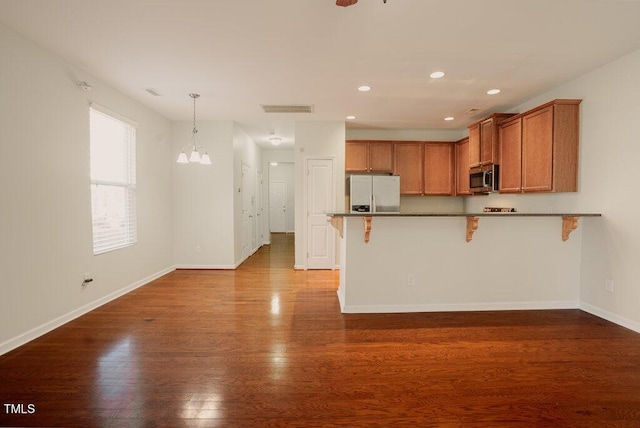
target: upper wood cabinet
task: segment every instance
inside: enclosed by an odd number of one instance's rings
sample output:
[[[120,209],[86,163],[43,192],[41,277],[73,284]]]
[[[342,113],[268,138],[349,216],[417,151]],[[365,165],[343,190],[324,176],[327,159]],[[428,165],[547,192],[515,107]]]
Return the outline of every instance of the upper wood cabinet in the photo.
[[[552,191],[553,143],[553,106],[548,106],[526,115],[522,118],[523,127],[522,142],[523,161],[522,164],[522,179],[524,191]]]
[[[393,171],[393,143],[389,141],[346,141],[345,146],[345,172],[367,172],[390,173]]]
[[[345,168],[346,172],[368,172],[368,142],[358,141],[346,141],[345,146]]]
[[[498,124],[505,119],[514,116],[514,114],[500,113],[496,113],[468,126],[469,134],[469,154],[470,158],[469,163],[471,167],[494,164],[500,164],[498,145]]]
[[[455,194],[460,196],[467,195],[471,195],[469,187],[469,138],[464,138],[456,143],[455,146],[456,184],[456,190]]]
[[[481,162],[480,151],[480,123],[476,123],[468,127],[469,136],[468,147],[469,161],[468,163],[469,167],[479,166]]]
[[[455,191],[455,148],[453,143],[449,142],[426,142],[423,149],[424,157],[424,195],[454,195]]]
[[[393,170],[393,143],[386,141],[369,142],[369,170],[372,172],[386,172],[391,173]]]
[[[579,105],[582,100],[555,100],[520,115],[501,124],[499,133],[502,162],[500,168],[500,193],[533,192],[577,192],[579,116]]]
[[[424,149],[424,143],[420,142],[396,142],[394,145],[394,162],[393,175],[400,175],[400,191],[401,195],[422,195],[424,191],[423,157]]]
[[[448,142],[394,142],[394,175],[400,175],[401,195],[453,195],[455,191],[455,152],[454,143]]]
[[[499,193],[520,193],[522,189],[522,136],[521,132],[522,128],[522,117],[516,119],[507,121],[502,123],[499,127],[499,137],[500,155],[501,161],[499,173]]]
[[[524,192],[537,192],[541,191],[562,192],[577,192],[578,170],[579,114],[579,105],[582,100],[555,100],[524,114],[522,118],[522,183]]]

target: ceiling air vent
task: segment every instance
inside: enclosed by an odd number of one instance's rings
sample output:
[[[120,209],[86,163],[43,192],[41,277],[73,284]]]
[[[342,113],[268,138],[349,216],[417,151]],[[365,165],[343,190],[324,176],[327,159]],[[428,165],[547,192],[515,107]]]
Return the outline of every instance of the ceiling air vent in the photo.
[[[154,88],[148,87],[150,88],[145,88],[146,91],[153,96],[162,96],[162,95],[159,91]]]
[[[260,106],[265,113],[313,113],[313,105],[269,105],[261,104]]]
[[[473,115],[481,111],[481,109],[479,108],[472,108],[463,113],[465,114],[468,115]]]

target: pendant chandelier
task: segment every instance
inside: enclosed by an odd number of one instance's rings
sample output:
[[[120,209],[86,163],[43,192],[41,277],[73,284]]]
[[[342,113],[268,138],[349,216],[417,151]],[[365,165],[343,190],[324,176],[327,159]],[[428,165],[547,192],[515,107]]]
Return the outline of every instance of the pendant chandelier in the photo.
[[[194,93],[190,93],[189,95],[193,100],[193,126],[191,139],[191,143],[184,147],[177,160],[177,163],[199,163],[209,165],[212,163],[210,157],[203,146],[199,146],[197,140],[196,113],[196,99],[201,95]],[[191,152],[188,158],[187,156],[187,152]],[[200,154],[204,151],[204,154]]]

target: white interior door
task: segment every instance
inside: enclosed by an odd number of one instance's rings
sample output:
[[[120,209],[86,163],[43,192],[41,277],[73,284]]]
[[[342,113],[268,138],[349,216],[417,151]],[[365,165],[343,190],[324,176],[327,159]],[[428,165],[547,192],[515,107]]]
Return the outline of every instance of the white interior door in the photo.
[[[252,207],[252,196],[250,178],[250,167],[242,162],[242,181],[241,185],[242,203],[242,229],[241,236],[242,254],[243,258],[248,257],[251,253],[251,240],[252,218],[253,218],[251,209]]]
[[[335,249],[334,240],[335,234],[326,213],[333,212],[335,205],[333,159],[307,159],[307,181],[306,185],[307,205],[307,269],[332,269],[334,265],[334,255]]]
[[[264,242],[264,235],[263,228],[264,230],[263,220],[264,222],[263,213],[263,200],[262,196],[263,188],[263,175],[261,171],[257,171],[256,184],[256,235],[257,243],[256,247],[261,247]]]
[[[286,209],[287,189],[286,182],[273,181],[269,183],[269,210],[270,232],[281,233],[286,232]]]

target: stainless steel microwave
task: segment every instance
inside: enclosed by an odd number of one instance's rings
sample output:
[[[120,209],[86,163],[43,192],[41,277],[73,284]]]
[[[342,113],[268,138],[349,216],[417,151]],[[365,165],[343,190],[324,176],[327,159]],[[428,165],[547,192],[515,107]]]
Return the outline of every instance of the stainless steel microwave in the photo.
[[[469,188],[472,193],[488,193],[498,191],[499,175],[499,165],[487,165],[485,166],[475,167],[470,169],[469,182]]]

